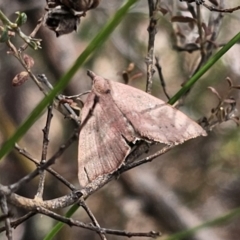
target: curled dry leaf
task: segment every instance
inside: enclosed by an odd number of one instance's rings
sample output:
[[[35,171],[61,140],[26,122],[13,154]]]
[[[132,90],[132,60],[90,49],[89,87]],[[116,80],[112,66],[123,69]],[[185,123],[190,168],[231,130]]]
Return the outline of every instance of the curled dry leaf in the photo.
[[[21,71],[23,72],[17,74],[13,79],[12,82],[12,86],[19,86],[21,85],[28,80],[29,76],[28,72],[24,71]]]
[[[66,34],[73,32],[71,31],[76,31],[78,26],[80,23],[80,17],[85,16],[87,11],[91,9],[95,8],[99,5],[100,1],[101,0],[47,0],[48,10],[47,14],[45,16],[44,23],[47,27],[55,32],[57,37]]]
[[[185,16],[173,16],[171,19],[172,22],[176,22],[191,23],[196,23],[196,20],[194,18]]]
[[[159,11],[164,15],[165,15],[169,12],[168,11],[167,9],[160,6],[158,7],[158,11]]]
[[[207,88],[213,92],[211,93],[214,93],[221,102],[222,99],[220,95],[215,88],[211,87],[209,87]]]
[[[228,83],[230,88],[232,88],[233,84],[232,80],[228,77],[227,76],[226,80]]]

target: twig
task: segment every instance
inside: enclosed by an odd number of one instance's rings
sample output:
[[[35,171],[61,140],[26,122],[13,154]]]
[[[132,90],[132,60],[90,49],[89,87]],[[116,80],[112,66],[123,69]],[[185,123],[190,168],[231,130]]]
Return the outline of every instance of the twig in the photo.
[[[201,54],[201,58],[204,59],[205,57],[205,51],[204,47],[205,39],[203,37],[202,21],[200,6],[200,5],[195,6],[197,7],[197,22],[199,37],[200,50]]]
[[[0,216],[0,222],[4,220],[10,216],[10,213],[6,214],[4,214]]]
[[[231,13],[240,9],[240,6],[239,6],[232,8],[225,9],[217,8],[213,6],[210,6],[205,3],[202,4],[202,5],[211,11],[219,12],[224,13]]]
[[[16,227],[24,222],[33,216],[37,214],[37,212],[33,211],[32,211],[28,213],[22,217],[21,217],[16,220],[10,222],[12,228],[16,228]],[[6,230],[6,227],[0,227],[0,232],[2,232]]]
[[[64,96],[64,98],[69,99],[75,99],[87,94],[88,94],[92,91],[86,91],[84,92],[79,94],[68,96]]]
[[[160,156],[164,154],[170,150],[177,145],[169,145],[165,147],[164,147],[155,153],[145,158],[135,162],[125,165],[120,168],[118,172],[121,173],[122,173],[136,167],[146,163],[150,162],[155,159],[155,158]]]
[[[44,164],[46,162],[48,146],[49,142],[49,134],[51,121],[53,114],[52,116],[52,112],[53,108],[51,104],[48,108],[48,112],[47,116],[46,125],[44,129],[43,130],[43,140],[42,155],[40,163],[40,165]],[[39,183],[37,193],[35,196],[35,198],[39,198],[42,199],[44,189],[44,185],[46,174],[47,173],[43,170],[42,170],[39,175]]]
[[[58,151],[47,161],[43,164],[41,165],[35,170],[31,173],[25,176],[17,182],[9,186],[9,190],[10,188],[12,192],[14,192],[23,184],[27,182],[28,182],[39,174],[39,172],[47,168],[54,163],[57,158],[61,156],[61,155],[65,150],[67,148],[77,139],[78,134],[74,133],[65,144],[61,145]]]
[[[6,217],[4,220],[5,224],[6,234],[8,240],[12,240],[12,230],[9,217]],[[4,215],[8,215],[8,211],[9,213],[8,209],[6,196],[2,195],[0,197],[0,201],[1,209]]]
[[[170,96],[168,94],[166,90],[166,86],[164,78],[162,73],[162,69],[160,63],[159,65],[159,61],[158,57],[155,57],[156,62],[155,65],[157,69],[159,76],[160,82],[164,93],[168,100],[170,100]]]
[[[20,63],[28,73],[29,75],[38,87],[40,91],[44,93],[44,95],[47,95],[47,93],[40,82],[35,76],[32,72],[31,69],[29,69],[22,56],[22,53],[16,49],[16,47],[12,44],[10,40],[9,40],[6,42],[8,46],[11,50],[11,52],[10,52]]]
[[[198,65],[195,69],[192,75],[192,76],[200,69],[203,64],[207,62],[207,61],[210,57],[212,54],[213,49],[217,48],[216,47],[216,45],[217,44],[213,44],[215,41],[218,35],[221,23],[222,22],[220,22],[223,16],[220,12],[217,17],[211,15],[208,23],[212,28],[211,32],[212,32],[210,39],[207,41],[205,42],[207,43],[205,47],[204,53],[205,53],[201,59]],[[221,45],[217,45],[219,48],[220,46]]]
[[[70,115],[70,116],[75,122],[78,126],[80,125],[80,121],[79,118],[73,110],[68,103],[63,103],[63,105]],[[38,75],[37,76],[38,80],[43,83],[43,84],[47,86],[48,89],[52,90],[53,88],[53,87],[49,81],[48,80],[45,74],[40,74]],[[64,99],[64,97],[60,95],[57,95],[56,98],[57,99],[60,101]]]
[[[77,190],[76,189],[74,185],[73,185],[64,178],[58,173],[50,167],[46,168],[48,169],[44,169],[47,171],[55,177],[70,189],[73,191]],[[15,145],[15,149],[17,149],[20,154],[21,154],[34,163],[38,166],[40,166],[40,165],[39,161],[33,158],[25,149],[21,148],[16,144]]]
[[[82,208],[83,206],[83,208],[86,212],[93,223],[93,225],[99,228],[100,228],[100,226],[95,217],[91,211],[86,204],[85,201],[81,200],[80,199],[79,204]],[[99,235],[102,240],[107,240],[106,236],[105,235],[105,234],[100,232]]]
[[[57,220],[69,225],[70,226],[75,226],[83,228],[94,231],[100,233],[115,235],[119,236],[134,237],[148,237],[155,238],[161,235],[159,234],[161,233],[153,231],[145,233],[137,232],[129,232],[117,230],[102,228],[101,228],[94,226],[89,225],[73,219],[62,216],[51,211],[43,208],[39,208],[36,210],[40,213]]]
[[[36,26],[32,32],[29,36],[32,38],[35,37],[36,34],[39,30],[43,23],[44,17],[45,16],[41,17],[38,21],[37,25]],[[23,52],[28,46],[28,44],[26,43],[20,47],[19,50],[21,52]]]
[[[148,52],[146,60],[147,70],[147,79],[146,92],[150,94],[151,94],[152,88],[152,80],[154,72],[153,66],[154,50],[154,44],[156,32],[156,29],[157,21],[154,15],[155,11],[156,11],[159,0],[156,0],[156,4],[154,6],[154,0],[148,0],[149,12],[149,16],[150,20],[148,28],[149,37],[148,42]]]

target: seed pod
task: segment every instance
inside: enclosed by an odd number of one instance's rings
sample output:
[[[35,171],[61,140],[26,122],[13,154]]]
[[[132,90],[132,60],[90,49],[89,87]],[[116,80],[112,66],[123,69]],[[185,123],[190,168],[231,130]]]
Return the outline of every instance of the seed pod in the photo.
[[[26,23],[27,19],[27,15],[25,13],[17,11],[16,13],[18,16],[15,22],[18,26],[21,26]]]
[[[30,56],[26,54],[24,54],[23,57],[23,59],[25,63],[29,70],[31,67],[33,67],[34,63],[34,59]]]
[[[45,16],[44,23],[49,29],[54,31],[56,33],[57,37],[66,34],[70,33],[77,30],[77,27],[80,23],[80,18],[86,15],[86,12],[91,9],[95,8],[99,5],[100,1],[101,0],[46,0],[47,4],[47,13]]]
[[[77,27],[80,22],[80,18],[73,15],[69,10],[64,7],[57,7],[48,11],[45,18],[45,24],[47,27],[55,32],[57,37],[62,36],[60,35],[71,33],[72,31],[76,31]]]
[[[78,12],[85,12],[89,10],[90,9],[96,8],[99,4],[100,0],[60,0],[61,3],[65,6]]]
[[[28,72],[24,71],[21,71],[23,72],[17,74],[13,79],[12,82],[12,86],[19,86],[21,85],[28,80],[29,76]]]

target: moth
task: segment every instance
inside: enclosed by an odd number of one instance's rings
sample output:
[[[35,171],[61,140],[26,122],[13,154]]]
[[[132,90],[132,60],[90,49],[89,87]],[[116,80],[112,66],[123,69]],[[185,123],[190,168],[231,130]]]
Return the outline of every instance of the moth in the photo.
[[[44,23],[49,29],[54,31],[55,32],[57,37],[66,34],[73,32],[71,31],[76,31],[78,26],[80,23],[80,17],[85,16],[87,11],[91,9],[95,8],[99,5],[100,1],[101,0],[47,0],[47,12],[45,16]]]
[[[89,71],[88,74],[92,79],[92,89],[87,98],[81,113],[81,123],[79,139],[78,158],[78,176],[80,184],[83,187],[99,177],[116,171],[121,167],[131,150],[131,146],[140,140],[145,141],[150,143],[157,142],[169,145],[175,145],[180,144],[190,139],[207,135],[203,128],[180,111],[161,100],[147,93],[127,85],[105,79]]]

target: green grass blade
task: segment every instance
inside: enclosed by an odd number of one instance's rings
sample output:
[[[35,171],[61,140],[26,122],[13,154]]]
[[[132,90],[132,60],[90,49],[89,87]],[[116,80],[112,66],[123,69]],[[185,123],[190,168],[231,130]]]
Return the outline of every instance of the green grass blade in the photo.
[[[41,115],[44,110],[48,105],[48,104],[52,102],[55,96],[65,88],[79,68],[80,68],[89,56],[93,53],[95,49],[99,48],[108,38],[113,31],[118,25],[126,14],[131,6],[139,0],[128,0],[116,13],[111,20],[109,20],[99,33],[96,36],[78,58],[71,68],[69,70],[58,82],[55,86],[53,90],[41,101],[31,113],[25,121],[17,130],[13,136],[3,144],[0,153],[0,159],[10,152],[14,145],[28,130],[36,121]]]
[[[43,240],[51,240],[61,229],[64,225],[64,223],[60,222],[56,224],[51,231],[47,234]],[[77,210],[80,207],[76,204],[72,206],[67,212],[65,216],[67,217],[71,217]]]
[[[164,239],[165,240],[179,240],[184,239],[192,235],[198,231],[202,229],[207,227],[211,227],[220,225],[225,224],[231,220],[235,218],[240,216],[240,208],[237,208],[230,211],[226,214],[222,216],[206,222],[193,228],[187,230],[174,234],[169,237]]]
[[[168,103],[171,104],[173,104],[183,95],[195,84],[197,80],[211,68],[233,45],[240,41],[240,33],[238,33],[225,45],[214,55],[210,58],[206,64],[187,82],[184,85],[169,101]]]

